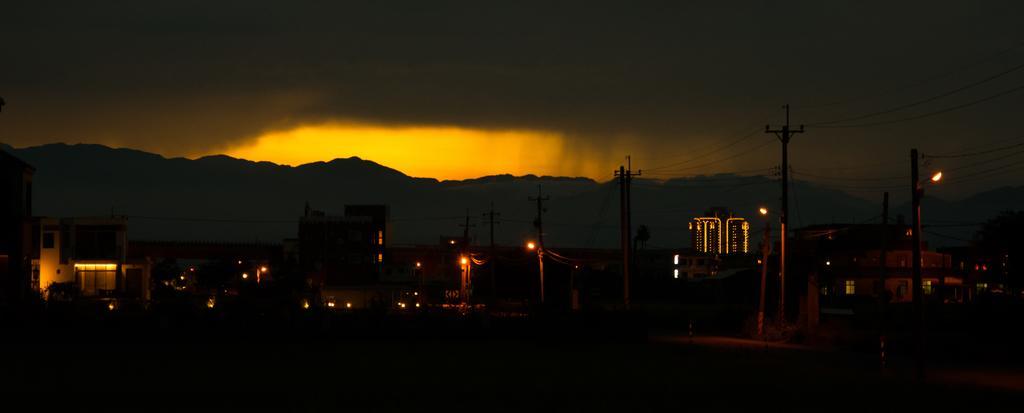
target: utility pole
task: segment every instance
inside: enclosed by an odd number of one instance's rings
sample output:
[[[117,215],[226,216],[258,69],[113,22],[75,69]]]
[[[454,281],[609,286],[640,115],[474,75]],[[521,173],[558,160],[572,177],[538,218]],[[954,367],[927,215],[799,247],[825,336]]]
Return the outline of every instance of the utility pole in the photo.
[[[925,374],[925,359],[924,318],[924,312],[921,252],[921,220],[920,213],[923,190],[919,176],[918,161],[919,157],[917,149],[911,149],[912,211],[912,275],[914,326],[916,373],[918,379],[923,381]]]
[[[790,106],[787,104],[783,106],[786,112],[786,123],[779,129],[771,129],[769,124],[765,128],[765,133],[774,133],[778,138],[782,144],[782,164],[780,169],[781,177],[781,191],[782,189],[780,220],[780,289],[779,312],[779,322],[785,322],[785,297],[786,251],[786,242],[788,227],[788,177],[789,173],[788,156],[788,145],[793,134],[804,133],[804,128],[802,124],[798,129],[791,129],[790,124]]]
[[[623,256],[623,289],[624,305],[627,310],[630,308],[630,277],[632,262],[631,206],[630,187],[632,177],[641,175],[641,170],[634,173],[631,170],[631,158],[627,156],[627,166],[620,166],[619,170],[615,172],[615,176],[619,178],[620,192],[620,215],[621,245]]]
[[[496,289],[496,266],[497,262],[496,257],[496,251],[494,237],[495,216],[500,216],[500,213],[496,213],[494,210],[493,202],[491,202],[489,212],[484,214],[484,216],[488,217],[490,230],[490,249],[489,253],[490,269],[491,298],[493,302],[497,298]]]
[[[759,308],[758,311],[757,320],[758,336],[764,337],[764,331],[765,305],[767,271],[769,263],[770,247],[770,220],[766,222],[762,245],[762,262],[760,286]]]
[[[469,301],[470,286],[472,282],[471,277],[471,273],[472,257],[470,249],[470,244],[469,231],[471,227],[475,227],[475,224],[470,224],[470,215],[469,210],[467,207],[465,219],[465,223],[460,225],[464,230],[462,245],[460,256],[460,260],[466,260],[463,264],[464,268],[463,278],[461,292],[464,301],[467,305]]]
[[[462,245],[464,250],[468,250],[470,241],[469,240],[469,232],[470,228],[475,227],[475,224],[470,224],[470,215],[469,210],[467,207],[465,219],[465,223],[458,225],[464,228],[464,232],[463,237],[463,241]]]
[[[881,233],[879,259],[879,287],[877,292],[879,295],[879,306],[880,314],[885,310],[885,296],[887,292],[886,283],[887,258],[888,216],[889,194],[886,190],[883,195],[883,204]]]
[[[538,258],[539,278],[540,284],[539,288],[540,294],[540,303],[544,305],[544,265],[543,261],[544,249],[544,244],[543,235],[544,235],[542,218],[544,210],[543,203],[551,198],[547,196],[542,196],[541,188],[538,184],[538,196],[527,198],[531,201],[536,201],[537,205],[537,217],[535,221],[535,226],[537,227],[538,235],[537,254]]]
[[[885,362],[885,346],[886,298],[887,290],[886,286],[887,250],[888,222],[888,214],[889,194],[887,191],[883,193],[883,204],[879,260],[879,285],[877,289],[878,299],[878,322],[880,345],[880,354],[883,367]]]

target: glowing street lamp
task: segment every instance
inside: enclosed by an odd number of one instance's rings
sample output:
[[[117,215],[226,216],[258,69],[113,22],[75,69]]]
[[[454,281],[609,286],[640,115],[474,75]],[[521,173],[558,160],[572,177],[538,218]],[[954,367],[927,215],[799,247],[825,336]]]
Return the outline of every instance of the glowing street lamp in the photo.
[[[242,273],[241,276],[243,280],[247,280],[249,276],[249,274],[247,273]]]
[[[758,211],[759,211],[760,215],[765,216],[767,216],[769,212],[769,210],[765,207],[760,207]]]
[[[923,284],[921,272],[922,257],[921,234],[921,203],[924,193],[924,184],[928,183],[935,184],[939,183],[943,177],[942,171],[936,171],[927,181],[923,181],[919,178],[918,157],[918,149],[911,149],[912,211],[912,291],[912,297],[914,328],[916,373],[918,380],[923,380],[925,372],[925,358],[924,351],[925,345],[924,326],[924,311]]]
[[[526,245],[526,248],[531,251],[536,249],[536,245],[533,241],[529,241]]]
[[[468,263],[469,262],[467,257],[463,256],[460,259],[460,264],[463,265],[467,265]]]

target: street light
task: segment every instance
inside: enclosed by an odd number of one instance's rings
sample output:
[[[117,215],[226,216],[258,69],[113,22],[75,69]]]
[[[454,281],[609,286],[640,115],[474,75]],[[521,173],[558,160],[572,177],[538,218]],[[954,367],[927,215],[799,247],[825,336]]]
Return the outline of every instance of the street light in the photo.
[[[764,328],[766,284],[767,275],[768,259],[770,251],[770,221],[766,218],[762,244],[762,259],[758,260],[758,264],[762,265],[759,300],[759,304],[757,318],[757,323],[758,335],[764,337]],[[769,212],[768,208],[761,206],[758,211],[762,217],[767,217]],[[780,312],[781,314],[782,302],[784,295],[780,294]]]
[[[526,245],[526,248],[531,251],[536,249],[536,245],[533,241],[529,241]]]
[[[924,184],[929,182],[936,185],[943,177],[942,171],[935,172],[928,181],[922,181],[919,177],[918,159],[919,161],[918,149],[911,149],[912,221],[913,228],[911,232],[912,242],[912,298],[914,314],[914,333],[916,348],[916,372],[918,380],[923,380],[925,375],[925,354],[923,284],[921,270],[922,263],[921,238],[921,203],[924,193]]]

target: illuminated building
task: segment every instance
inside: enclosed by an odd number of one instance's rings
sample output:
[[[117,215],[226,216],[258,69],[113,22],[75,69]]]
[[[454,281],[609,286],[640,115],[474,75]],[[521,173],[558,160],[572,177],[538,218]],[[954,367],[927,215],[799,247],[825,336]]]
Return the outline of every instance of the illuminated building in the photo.
[[[364,307],[375,294],[373,288],[380,282],[384,267],[390,256],[386,247],[390,237],[388,226],[388,208],[384,205],[347,205],[343,216],[331,215],[312,209],[307,205],[303,216],[299,219],[298,250],[299,265],[311,284],[320,288],[325,297],[331,297],[340,303],[343,299],[350,302],[356,307]]]
[[[884,226],[877,224],[831,224],[813,225],[796,229],[792,242],[792,266],[797,271],[814,273],[822,305],[837,307],[848,306],[855,297],[869,297],[874,300],[883,292],[887,301],[897,303],[908,303],[912,301],[912,240],[908,232],[909,226],[899,222]],[[961,302],[969,292],[964,283],[965,273],[957,273],[952,255],[941,252],[928,250],[926,243],[922,243],[921,259],[922,277],[922,291],[927,298],[952,302]],[[884,262],[882,251],[884,245]],[[883,232],[885,240],[882,244]]]
[[[749,252],[749,223],[743,218],[734,217],[726,219],[726,230],[724,235],[725,239],[723,249],[725,254],[745,254]]]
[[[81,296],[103,298],[116,297],[149,299],[149,264],[145,262],[130,262],[126,259],[127,243],[127,220],[122,217],[107,218],[39,218],[36,225],[38,233],[38,255],[33,258],[33,267],[38,276],[38,290],[44,293],[44,297],[50,298],[51,288],[56,284],[73,285]]]
[[[722,250],[722,224],[721,219],[714,217],[696,217],[691,220],[689,227],[691,235],[691,244],[694,250],[698,252],[712,254],[720,254]]]
[[[689,226],[691,237],[691,245],[695,252],[709,254],[745,254],[749,252],[749,224],[744,218],[733,217],[723,208],[714,208],[701,217],[695,217],[690,221]]]

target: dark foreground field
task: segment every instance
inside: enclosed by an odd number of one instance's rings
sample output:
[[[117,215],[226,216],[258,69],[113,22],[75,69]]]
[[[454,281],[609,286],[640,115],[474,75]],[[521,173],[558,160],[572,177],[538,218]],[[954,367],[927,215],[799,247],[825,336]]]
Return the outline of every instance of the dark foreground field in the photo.
[[[1018,411],[1024,398],[1016,373],[996,366],[948,366],[932,369],[928,383],[912,381],[909,361],[896,356],[883,372],[874,354],[833,351],[700,336],[694,340],[675,332],[651,332],[628,318],[601,317],[585,320],[482,320],[439,317],[428,319],[397,319],[354,316],[330,319],[306,318],[270,322],[211,320],[110,320],[82,324],[10,325],[2,332],[4,356],[0,387],[16,395],[5,399],[28,401],[34,409],[72,411],[520,411],[681,411],[689,409],[756,409],[764,411],[910,411],[925,410]]]

